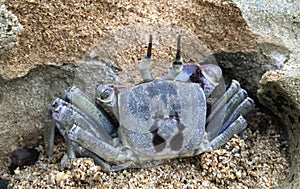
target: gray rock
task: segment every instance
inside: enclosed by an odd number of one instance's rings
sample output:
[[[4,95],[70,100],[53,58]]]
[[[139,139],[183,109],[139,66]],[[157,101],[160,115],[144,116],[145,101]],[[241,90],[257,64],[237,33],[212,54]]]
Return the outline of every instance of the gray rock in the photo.
[[[233,0],[242,11],[242,15],[250,29],[253,33],[257,35],[259,42],[263,44],[266,43],[273,44],[288,49],[297,60],[300,56],[300,42],[299,38],[300,32],[300,1],[296,0],[267,0],[263,1],[251,0],[247,1],[239,0]]]
[[[52,66],[39,66],[30,71],[29,74],[24,77],[7,81],[0,78],[0,132],[1,136],[0,141],[0,156],[8,153],[24,145],[29,146],[36,144],[42,139],[42,132],[44,125],[46,113],[45,107],[53,100],[57,97],[62,95],[63,90],[71,86],[74,78],[74,65],[64,65],[59,68]]]
[[[260,103],[271,110],[282,121],[282,127],[286,132],[289,146],[291,169],[290,174],[280,188],[300,188],[300,99],[300,42],[299,38],[300,32],[300,2],[297,0],[267,0],[263,1],[251,0],[247,1],[239,0],[233,0],[241,10],[243,16],[252,32],[257,35],[260,46],[261,52],[273,62],[277,66],[279,70],[268,71],[263,76],[260,82],[261,87],[257,95]]]
[[[264,54],[261,50],[257,51],[245,52],[234,52],[236,53],[228,52],[222,52],[214,54],[214,56],[219,65],[222,69],[224,78],[227,83],[233,79],[238,80],[243,87],[247,89],[249,95],[256,100],[256,93],[259,88],[259,82],[262,76],[266,71],[271,70],[279,69],[279,65],[275,62],[269,57]]]
[[[260,103],[269,108],[281,121],[284,125],[284,129],[286,132],[289,143],[289,147],[291,170],[289,176],[286,181],[280,188],[300,188],[300,64],[293,65],[287,66],[281,70],[272,71],[268,71],[262,78],[260,82],[262,87],[258,92],[258,96]]]
[[[95,87],[101,84],[109,83],[120,84],[121,80],[117,74],[115,73],[120,69],[112,60],[108,59],[98,58],[100,57],[96,56],[92,58],[91,57],[87,57],[83,60],[80,61],[76,63],[77,67],[76,69],[75,76],[73,84],[86,94],[88,96],[92,98],[94,97],[95,93]]]
[[[92,98],[94,97],[95,89],[97,85],[104,83],[118,83],[119,79],[115,72],[113,65],[113,62],[95,57],[80,61],[76,64],[64,64],[58,67],[56,66],[40,65],[33,69],[24,77],[6,81],[0,77],[0,132],[2,137],[0,139],[0,156],[8,153],[21,146],[30,146],[39,143],[42,138],[42,132],[45,126],[46,110],[47,105],[51,103],[55,99],[62,96],[64,90],[66,90],[74,85],[80,88]]]
[[[0,54],[1,54],[7,51],[13,47],[17,39],[17,35],[18,33],[22,28],[22,27],[18,21],[17,17],[14,15],[9,11],[6,8],[1,2],[0,4]]]

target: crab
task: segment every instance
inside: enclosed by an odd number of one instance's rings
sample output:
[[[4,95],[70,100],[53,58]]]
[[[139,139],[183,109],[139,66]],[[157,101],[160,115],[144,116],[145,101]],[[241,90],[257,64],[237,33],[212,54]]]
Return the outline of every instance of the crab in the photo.
[[[147,52],[144,58],[140,60],[138,66],[143,82],[130,87],[119,86],[112,84],[104,84],[96,87],[96,99],[92,100],[78,88],[74,86],[64,94],[62,98],[57,98],[48,109],[48,117],[52,119],[46,131],[47,154],[51,157],[53,153],[54,130],[56,126],[63,136],[67,146],[67,160],[76,157],[75,151],[83,156],[91,157],[107,172],[130,168],[137,168],[149,163],[155,163],[168,159],[195,156],[207,151],[219,148],[235,135],[242,133],[247,126],[244,116],[253,109],[254,103],[237,81],[233,80],[228,88],[217,99],[213,99],[213,92],[220,83],[222,72],[219,66],[210,64],[202,65],[195,63],[184,63],[181,54],[181,35],[178,36],[176,56],[169,71],[157,78],[152,78],[150,72],[151,64],[152,34],[150,36]]]

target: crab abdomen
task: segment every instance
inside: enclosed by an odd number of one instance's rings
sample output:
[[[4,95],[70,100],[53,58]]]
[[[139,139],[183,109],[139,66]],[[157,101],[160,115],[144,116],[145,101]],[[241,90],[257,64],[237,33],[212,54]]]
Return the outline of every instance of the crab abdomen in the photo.
[[[203,91],[198,84],[189,83],[185,83],[177,81],[159,80],[155,80],[150,82],[144,83],[138,85],[121,91],[118,97],[120,122],[119,135],[123,144],[142,156],[147,156],[168,155],[168,157],[189,151],[198,147],[202,140],[205,130],[206,106],[206,99]]]

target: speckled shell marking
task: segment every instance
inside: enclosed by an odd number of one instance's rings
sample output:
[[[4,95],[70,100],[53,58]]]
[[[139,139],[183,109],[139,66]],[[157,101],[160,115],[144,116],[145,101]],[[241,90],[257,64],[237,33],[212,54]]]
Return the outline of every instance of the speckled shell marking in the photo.
[[[133,87],[122,90],[118,96],[120,125],[119,134],[123,144],[127,146],[137,153],[143,155],[154,157],[159,154],[163,154],[169,156],[174,155],[195,149],[201,143],[205,129],[206,105],[206,101],[204,93],[199,84],[189,83],[185,83],[177,81],[157,80],[140,84]]]

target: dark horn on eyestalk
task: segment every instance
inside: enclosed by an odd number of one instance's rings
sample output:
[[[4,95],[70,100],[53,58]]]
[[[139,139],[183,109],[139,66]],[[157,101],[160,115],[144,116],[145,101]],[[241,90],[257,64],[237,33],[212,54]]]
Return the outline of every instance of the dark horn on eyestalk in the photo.
[[[178,35],[177,48],[176,56],[173,62],[173,68],[176,74],[176,75],[180,73],[182,70],[183,64],[183,60],[181,54],[181,35]]]
[[[179,74],[180,74],[183,68],[183,61],[181,55],[181,35],[178,35],[177,45],[177,49],[176,56],[173,62],[171,71],[167,74],[166,79],[171,80],[175,79],[178,75]]]
[[[152,42],[152,34],[150,34],[149,38],[149,42],[147,52],[146,58],[151,58]]]
[[[182,63],[181,56],[181,43],[180,45],[181,41],[181,35],[178,35],[177,47],[177,51],[176,56],[174,62]]]

